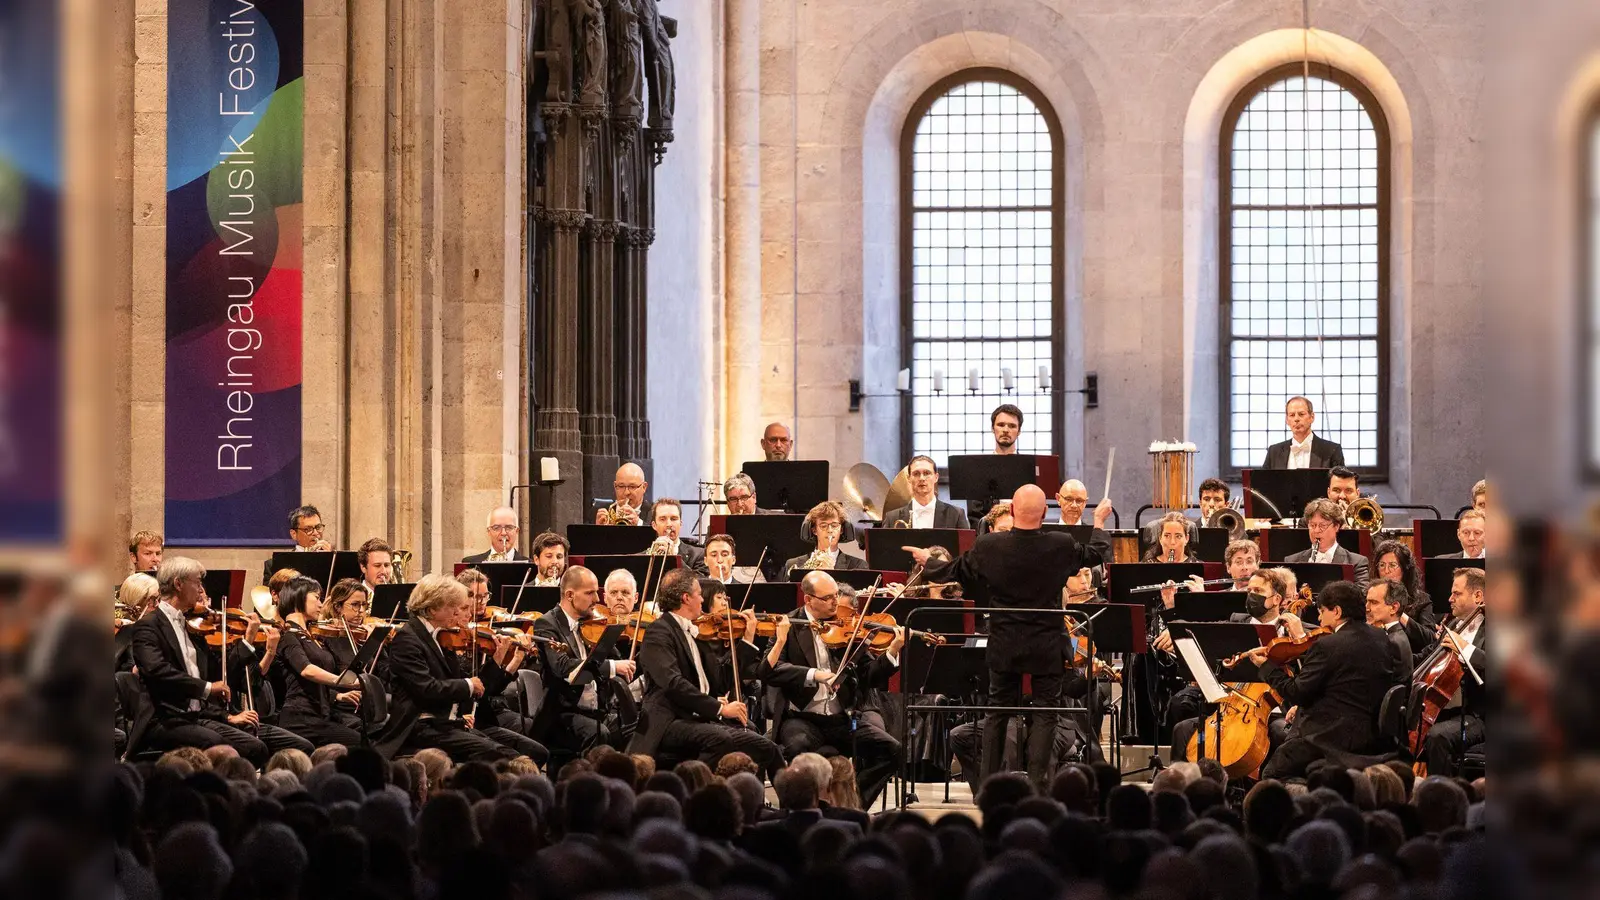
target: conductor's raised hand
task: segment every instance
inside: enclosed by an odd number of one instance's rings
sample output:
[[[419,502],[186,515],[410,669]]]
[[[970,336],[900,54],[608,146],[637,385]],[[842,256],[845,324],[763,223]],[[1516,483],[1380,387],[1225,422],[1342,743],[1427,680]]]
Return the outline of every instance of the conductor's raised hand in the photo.
[[[1106,523],[1112,516],[1114,509],[1109,497],[1102,499],[1097,505],[1093,514],[1093,525],[1095,528],[1104,529]]]
[[[901,549],[909,554],[917,566],[924,566],[927,562],[930,556],[930,549],[919,548],[903,545]]]

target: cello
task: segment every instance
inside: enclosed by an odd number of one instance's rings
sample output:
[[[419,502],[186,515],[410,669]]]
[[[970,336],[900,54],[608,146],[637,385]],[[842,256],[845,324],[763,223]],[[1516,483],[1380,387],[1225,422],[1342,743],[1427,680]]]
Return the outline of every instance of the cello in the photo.
[[[1414,670],[1412,678],[1412,712],[1405,745],[1413,757],[1420,760],[1424,753],[1428,734],[1441,713],[1461,687],[1463,678],[1470,665],[1464,666],[1460,653],[1443,641]],[[1459,633],[1465,631],[1483,617],[1485,611],[1480,607],[1464,620],[1457,620],[1455,627],[1449,630]],[[1473,676],[1480,684],[1483,680],[1474,669],[1470,670]],[[1417,766],[1426,765],[1418,761]]]

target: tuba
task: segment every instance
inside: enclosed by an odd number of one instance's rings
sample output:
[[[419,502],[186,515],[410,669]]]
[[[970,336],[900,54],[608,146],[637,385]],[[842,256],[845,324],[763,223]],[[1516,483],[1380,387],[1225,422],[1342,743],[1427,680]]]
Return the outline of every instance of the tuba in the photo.
[[[1227,529],[1229,541],[1239,540],[1245,536],[1246,524],[1242,514],[1237,510],[1231,507],[1223,507],[1214,511],[1203,524],[1207,527]]]
[[[1347,511],[1347,526],[1368,531],[1375,536],[1382,530],[1385,517],[1382,507],[1375,499],[1368,497],[1361,497],[1349,504]]]

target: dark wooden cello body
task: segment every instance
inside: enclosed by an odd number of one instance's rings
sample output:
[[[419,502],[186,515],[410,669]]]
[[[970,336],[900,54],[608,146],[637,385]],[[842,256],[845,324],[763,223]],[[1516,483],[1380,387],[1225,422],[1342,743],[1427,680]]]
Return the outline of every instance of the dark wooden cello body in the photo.
[[[1428,734],[1441,713],[1461,686],[1465,672],[1460,655],[1442,641],[1415,670],[1412,679],[1410,725],[1407,736],[1407,748],[1414,758],[1420,758],[1423,754]],[[1452,629],[1458,633],[1465,630],[1485,614],[1481,608],[1464,621],[1458,621]]]

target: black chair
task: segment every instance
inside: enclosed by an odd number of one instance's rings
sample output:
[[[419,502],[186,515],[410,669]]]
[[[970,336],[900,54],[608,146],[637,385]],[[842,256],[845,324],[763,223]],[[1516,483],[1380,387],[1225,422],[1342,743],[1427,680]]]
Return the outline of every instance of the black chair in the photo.
[[[113,678],[117,704],[127,722],[125,730],[127,745],[122,756],[122,761],[131,762],[156,760],[162,755],[162,751],[140,749],[154,713],[153,703],[139,677],[131,672],[117,672]]]

